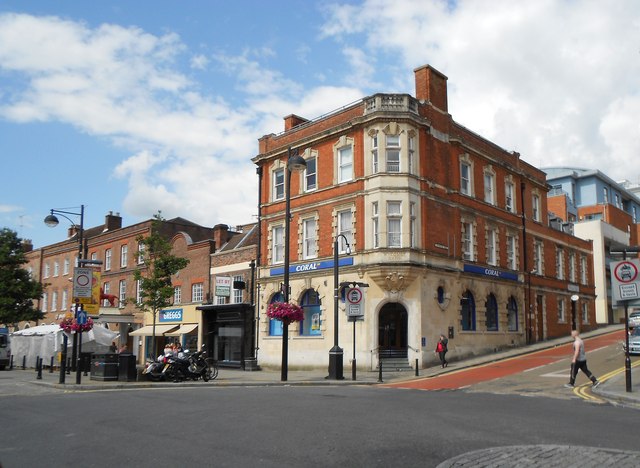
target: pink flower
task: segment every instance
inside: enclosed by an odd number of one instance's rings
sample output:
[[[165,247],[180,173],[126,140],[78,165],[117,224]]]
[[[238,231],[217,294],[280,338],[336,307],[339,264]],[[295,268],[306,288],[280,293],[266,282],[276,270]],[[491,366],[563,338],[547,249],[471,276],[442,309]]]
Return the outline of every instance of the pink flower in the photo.
[[[267,312],[267,316],[271,319],[279,320],[283,322],[283,324],[288,325],[293,322],[298,322],[304,320],[304,313],[300,306],[295,304],[279,302],[275,302],[268,305]]]
[[[60,327],[67,333],[76,332],[83,332],[90,331],[93,327],[93,321],[89,316],[86,323],[82,325],[77,323],[76,319],[72,318],[67,318],[63,319],[60,323]]]

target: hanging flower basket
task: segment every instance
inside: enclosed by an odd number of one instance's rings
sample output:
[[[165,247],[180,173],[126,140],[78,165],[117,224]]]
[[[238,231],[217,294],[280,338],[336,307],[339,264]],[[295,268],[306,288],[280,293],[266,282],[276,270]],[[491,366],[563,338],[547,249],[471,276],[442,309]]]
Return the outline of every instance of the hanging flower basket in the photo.
[[[302,308],[295,304],[280,302],[275,302],[268,305],[267,312],[267,316],[271,319],[279,320],[283,322],[283,324],[288,325],[293,322],[298,322],[304,320],[304,314]]]
[[[67,333],[81,332],[85,332],[90,331],[93,327],[93,320],[89,317],[85,324],[81,325],[76,322],[75,318],[71,318],[67,317],[60,322],[60,327]]]

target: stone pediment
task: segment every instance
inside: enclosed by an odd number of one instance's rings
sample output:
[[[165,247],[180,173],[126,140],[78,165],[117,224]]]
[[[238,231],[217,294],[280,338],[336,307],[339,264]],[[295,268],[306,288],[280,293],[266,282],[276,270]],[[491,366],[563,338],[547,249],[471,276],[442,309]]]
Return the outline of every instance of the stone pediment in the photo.
[[[413,282],[417,277],[419,273],[418,269],[414,267],[397,265],[399,266],[392,266],[382,267],[371,271],[367,271],[368,275],[382,290],[387,298],[391,300],[396,301],[401,298],[404,292]]]

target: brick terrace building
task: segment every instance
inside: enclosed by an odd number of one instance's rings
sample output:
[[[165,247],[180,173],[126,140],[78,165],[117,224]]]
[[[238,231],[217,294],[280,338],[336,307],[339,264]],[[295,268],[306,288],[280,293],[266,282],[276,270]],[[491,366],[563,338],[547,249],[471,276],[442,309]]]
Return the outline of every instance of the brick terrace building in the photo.
[[[305,172],[291,174],[290,299],[304,308],[305,321],[290,326],[289,363],[292,368],[321,367],[327,365],[334,335],[333,310],[333,247],[337,236],[344,235],[350,244],[351,256],[339,236],[340,282],[365,282],[364,320],[355,323],[356,357],[360,368],[375,368],[379,358],[399,357],[424,367],[436,360],[433,352],[439,333],[448,334],[450,354],[454,359],[570,333],[572,309],[576,314],[577,325],[584,330],[595,326],[591,243],[548,226],[546,174],[522,160],[518,153],[508,152],[455,122],[447,110],[447,77],[428,65],[415,70],[416,94],[375,94],[310,122],[296,115],[286,116],[284,133],[266,135],[259,140],[259,154],[254,158],[260,178],[261,261],[259,267],[259,324],[261,365],[277,367],[280,363],[282,330],[280,322],[268,320],[265,313],[268,302],[282,300],[285,193],[288,148],[294,148],[308,162]],[[339,343],[345,350],[345,360],[352,357],[353,333],[341,299],[339,315]],[[571,295],[579,294],[578,309],[571,308]]]

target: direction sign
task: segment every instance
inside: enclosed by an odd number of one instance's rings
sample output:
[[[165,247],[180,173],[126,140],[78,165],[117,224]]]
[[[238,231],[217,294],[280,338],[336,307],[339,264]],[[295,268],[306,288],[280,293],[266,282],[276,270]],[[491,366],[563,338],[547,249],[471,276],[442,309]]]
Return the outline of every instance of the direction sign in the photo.
[[[87,322],[88,317],[86,311],[82,310],[79,310],[77,314],[77,318],[76,320],[79,325],[85,325]]]
[[[346,297],[346,302],[347,316],[352,317],[364,316],[363,295],[362,290],[358,287],[354,287],[347,289],[345,297]]]
[[[613,262],[610,263],[612,289],[611,287],[612,299],[615,301],[625,301],[639,298],[640,284],[640,260],[636,259]]]

